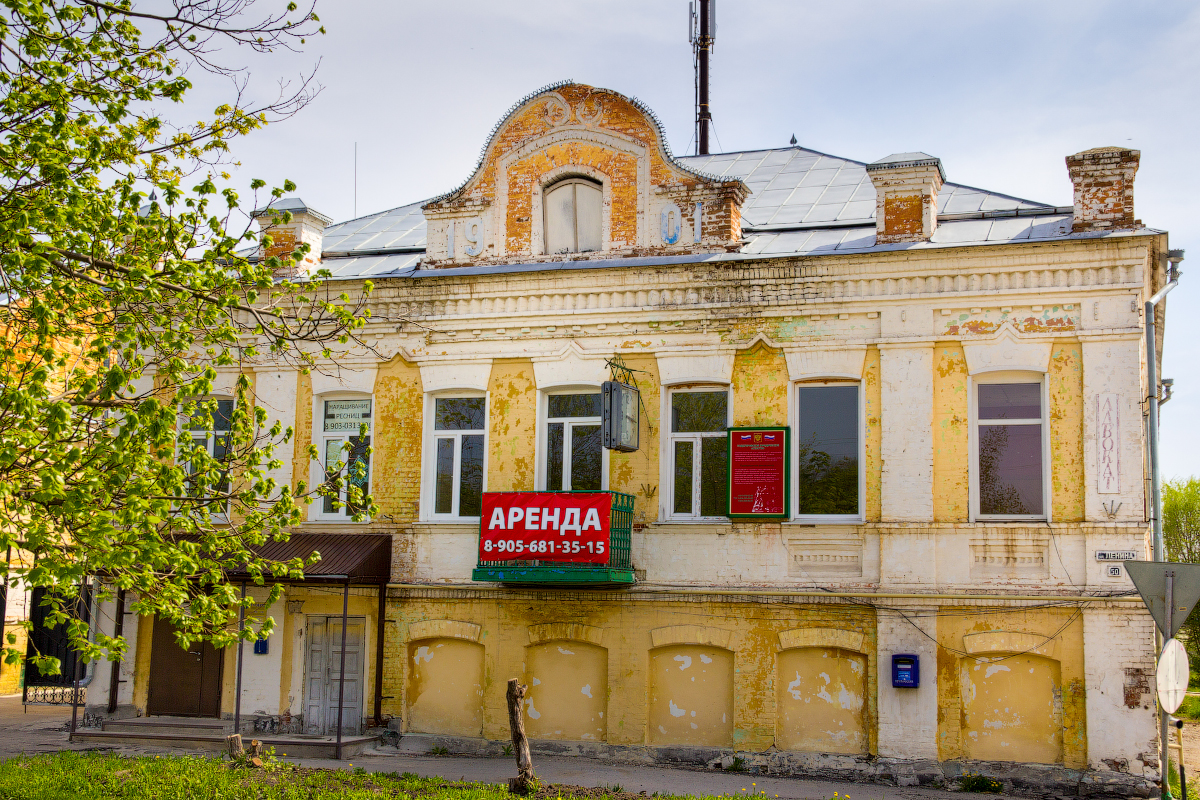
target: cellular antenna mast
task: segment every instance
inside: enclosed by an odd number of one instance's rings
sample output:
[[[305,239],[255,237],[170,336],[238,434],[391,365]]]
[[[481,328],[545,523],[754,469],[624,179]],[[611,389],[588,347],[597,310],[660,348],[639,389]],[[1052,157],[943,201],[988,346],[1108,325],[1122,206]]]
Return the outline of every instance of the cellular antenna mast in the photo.
[[[709,101],[709,60],[715,40],[716,26],[716,0],[693,0],[689,5],[689,41],[693,46],[696,75],[696,137],[698,154],[709,154],[709,143],[712,124]]]

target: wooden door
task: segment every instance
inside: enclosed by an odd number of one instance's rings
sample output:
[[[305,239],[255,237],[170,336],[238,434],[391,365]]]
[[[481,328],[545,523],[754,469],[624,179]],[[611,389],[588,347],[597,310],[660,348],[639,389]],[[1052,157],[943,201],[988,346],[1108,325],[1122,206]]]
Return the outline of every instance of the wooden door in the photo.
[[[223,653],[208,642],[194,642],[185,651],[176,640],[174,627],[164,620],[156,620],[153,626],[148,705],[148,715],[163,715],[207,717],[219,717]]]
[[[336,735],[341,655],[342,621],[341,616],[308,616],[308,650],[306,662],[305,733]],[[356,735],[361,727],[363,700],[362,691],[364,667],[366,619],[362,617],[348,617],[346,629],[346,673],[343,697],[342,726],[343,735]]]

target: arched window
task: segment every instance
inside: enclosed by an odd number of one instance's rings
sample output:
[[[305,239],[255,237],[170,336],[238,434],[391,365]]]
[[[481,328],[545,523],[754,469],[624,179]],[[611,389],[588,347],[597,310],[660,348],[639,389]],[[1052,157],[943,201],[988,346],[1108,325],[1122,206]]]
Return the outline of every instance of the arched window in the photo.
[[[596,182],[581,178],[568,178],[547,188],[544,197],[544,221],[546,253],[553,254],[597,251],[602,249],[602,213],[603,195],[601,186]]]

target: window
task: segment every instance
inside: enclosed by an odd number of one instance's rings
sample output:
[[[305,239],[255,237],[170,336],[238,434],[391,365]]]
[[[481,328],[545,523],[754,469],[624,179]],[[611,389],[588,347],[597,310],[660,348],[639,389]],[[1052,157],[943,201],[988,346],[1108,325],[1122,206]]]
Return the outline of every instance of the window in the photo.
[[[478,517],[481,512],[483,485],[485,416],[486,400],[482,397],[440,397],[434,399],[434,473],[433,510],[436,517]]]
[[[323,498],[321,512],[325,516],[346,519],[363,510],[365,506],[362,501],[369,492],[370,467],[369,450],[371,443],[372,399],[327,399],[322,402],[322,427],[320,451],[323,455],[326,480],[342,472],[341,488],[337,497],[327,496]],[[357,502],[351,502],[349,487],[356,487],[360,492]],[[367,428],[367,436],[359,436],[363,423]]]
[[[219,462],[227,459],[231,420],[234,408],[234,399],[210,399],[197,401],[193,405],[193,413],[186,423],[193,447],[201,449],[213,460]],[[227,473],[223,472],[215,483],[210,479],[200,479],[198,473],[202,466],[189,461],[186,469],[190,475],[188,490],[189,495],[201,497],[210,494],[227,494],[231,490]],[[210,513],[227,515],[229,510],[228,500],[209,505]]]
[[[555,394],[548,396],[546,438],[546,491],[599,490],[603,488],[603,467],[601,439],[601,393]]]
[[[860,435],[859,388],[857,384],[798,385],[797,468],[796,516],[837,516],[858,518],[860,514]]]
[[[727,515],[727,463],[728,391],[710,390],[674,390],[670,396],[670,418],[669,447],[672,475],[671,515],[677,518],[723,517]]]
[[[1046,496],[1044,469],[1045,434],[1043,384],[1040,380],[1025,382],[981,382],[976,384],[976,465],[977,513],[979,517],[1020,519],[1045,518]]]
[[[602,249],[602,218],[603,194],[601,186],[596,182],[579,178],[570,178],[554,184],[544,192],[544,218],[546,253],[553,254],[597,251]]]

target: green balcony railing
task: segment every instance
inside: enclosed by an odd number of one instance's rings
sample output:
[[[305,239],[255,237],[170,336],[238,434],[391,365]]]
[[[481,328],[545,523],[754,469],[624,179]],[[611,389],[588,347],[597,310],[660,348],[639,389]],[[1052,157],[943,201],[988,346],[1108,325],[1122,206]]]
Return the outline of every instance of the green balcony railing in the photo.
[[[581,563],[538,560],[516,561],[479,561],[472,575],[473,581],[527,584],[595,585],[600,584],[630,584],[634,582],[631,554],[631,537],[634,512],[634,495],[617,492],[574,492],[592,494],[609,494],[612,498],[608,563]]]

